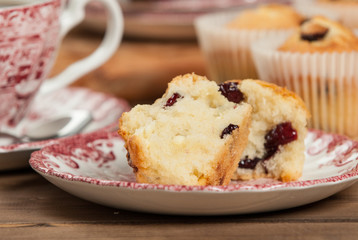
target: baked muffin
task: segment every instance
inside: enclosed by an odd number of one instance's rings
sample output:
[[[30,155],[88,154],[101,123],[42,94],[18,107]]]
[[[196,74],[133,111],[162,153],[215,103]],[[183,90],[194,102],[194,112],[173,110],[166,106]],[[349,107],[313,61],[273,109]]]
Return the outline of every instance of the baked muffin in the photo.
[[[251,43],[259,39],[271,36],[288,36],[296,28],[297,28],[304,18],[292,8],[286,5],[273,4],[271,5],[266,5],[253,9],[246,9],[239,12],[229,12],[210,14],[199,17],[195,22],[195,26],[201,49],[204,54],[210,79],[214,80],[219,83],[223,82],[229,79],[234,79],[257,78],[257,73],[252,58],[250,48]]]
[[[228,28],[239,29],[280,29],[295,28],[299,26],[304,19],[304,17],[297,12],[291,7],[287,5],[277,4],[270,4],[268,5],[262,5],[257,8],[245,10],[240,13],[234,20],[230,21],[227,25]]]
[[[232,89],[232,92],[239,91],[243,97],[243,101],[252,106],[252,120],[248,143],[241,157],[237,170],[232,179],[243,180],[255,179],[264,177],[277,179],[285,182],[297,180],[301,176],[305,158],[304,151],[304,141],[307,131],[307,120],[310,116],[302,99],[292,92],[273,84],[257,80],[245,80],[241,81],[229,81],[221,85],[222,88]]]
[[[317,16],[306,21],[302,23],[299,29],[290,37],[286,41],[283,45],[277,48],[282,51],[297,52],[305,53],[324,52],[343,52],[358,51],[358,39],[351,30],[336,22],[321,16]]]
[[[251,106],[243,102],[237,103],[230,101],[219,92],[219,88],[216,83],[205,78],[194,74],[187,74],[175,78],[169,83],[168,88],[162,98],[158,99],[151,105],[137,105],[129,112],[123,114],[120,119],[119,134],[124,138],[126,147],[128,151],[128,160],[134,171],[137,182],[159,184],[198,185],[227,185],[236,169],[242,153],[247,143],[251,112]]]
[[[300,28],[292,36],[285,40],[269,39],[265,39],[265,41],[255,43],[252,47],[256,65],[259,70],[261,79],[278,85],[285,86],[302,97],[312,116],[309,126],[313,128],[321,129],[327,131],[346,135],[353,138],[358,137],[358,127],[356,123],[358,119],[358,98],[356,92],[358,88],[358,42],[357,38],[349,29],[338,23],[322,17],[315,17],[302,24]]]

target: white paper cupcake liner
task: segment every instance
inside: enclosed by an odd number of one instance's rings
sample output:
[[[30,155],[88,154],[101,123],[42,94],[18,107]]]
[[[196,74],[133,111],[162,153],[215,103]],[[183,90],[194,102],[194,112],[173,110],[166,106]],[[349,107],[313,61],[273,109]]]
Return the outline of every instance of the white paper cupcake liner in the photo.
[[[278,51],[277,49],[283,42],[286,38],[269,38],[271,39],[260,40],[252,44],[252,50],[254,61],[259,73],[260,79],[285,87],[295,92],[302,97],[306,105],[312,116],[310,127],[336,133],[347,135],[354,138],[358,137],[358,56],[358,52],[334,53],[294,53]]]
[[[232,79],[236,79],[257,78],[257,73],[252,58],[250,50],[250,44],[255,40],[272,36],[288,36],[294,29],[282,30],[246,30],[228,29],[225,25],[237,16],[237,12],[225,13],[218,13],[205,15],[198,18],[195,22],[195,26],[200,46],[206,60],[209,78],[218,82],[221,82]]]

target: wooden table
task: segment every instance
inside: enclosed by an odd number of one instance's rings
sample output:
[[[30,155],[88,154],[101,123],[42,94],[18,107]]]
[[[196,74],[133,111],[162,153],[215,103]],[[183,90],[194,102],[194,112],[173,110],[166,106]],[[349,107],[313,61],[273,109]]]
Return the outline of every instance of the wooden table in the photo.
[[[183,216],[171,216],[139,213],[110,208],[91,203],[73,196],[54,186],[29,168],[16,171],[0,172],[0,239],[189,239],[321,239],[358,239],[358,183],[348,189],[322,201],[293,209],[261,214],[205,217]],[[191,72],[205,74],[204,61],[195,42],[162,42],[131,40],[125,40],[111,60],[102,67],[82,78],[74,84],[113,94],[127,99],[133,104],[140,102],[149,102],[162,94],[168,81],[176,75]],[[62,69],[67,64],[90,53],[99,42],[98,36],[80,33],[75,33],[65,41],[54,69],[54,74]]]
[[[171,216],[139,213],[105,207],[91,203],[73,196],[56,187],[30,169],[0,173],[0,239],[123,239],[259,239],[274,239],[281,240],[294,239],[333,239],[357,239],[358,233],[358,184],[325,200],[297,208],[275,212],[247,215],[219,216],[206,217],[188,216]]]

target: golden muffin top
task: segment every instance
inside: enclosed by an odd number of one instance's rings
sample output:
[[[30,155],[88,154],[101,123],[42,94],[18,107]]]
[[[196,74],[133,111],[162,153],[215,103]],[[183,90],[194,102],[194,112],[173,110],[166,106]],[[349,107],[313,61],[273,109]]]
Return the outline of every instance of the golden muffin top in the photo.
[[[304,18],[299,14],[291,7],[287,5],[277,4],[271,4],[267,5],[263,5],[259,7],[254,9],[250,9],[242,11],[235,19],[227,24],[227,28],[240,29],[283,29],[297,27],[302,22]]]
[[[278,49],[282,51],[297,52],[343,52],[358,51],[358,39],[350,29],[342,25],[337,22],[333,21],[321,16],[317,16],[307,20],[301,24],[300,28],[281,45]]]

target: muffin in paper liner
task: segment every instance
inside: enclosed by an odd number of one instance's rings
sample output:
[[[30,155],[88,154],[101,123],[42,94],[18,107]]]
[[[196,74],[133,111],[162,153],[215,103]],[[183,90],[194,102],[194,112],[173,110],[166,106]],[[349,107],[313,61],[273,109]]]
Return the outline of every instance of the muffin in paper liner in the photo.
[[[219,83],[231,79],[257,78],[257,73],[252,58],[250,50],[250,45],[253,41],[271,36],[288,36],[294,29],[263,30],[229,29],[225,25],[236,17],[238,13],[234,12],[226,13],[220,13],[210,14],[199,17],[195,22],[196,30],[200,46],[206,60],[209,78]]]
[[[309,126],[314,128],[346,135],[353,138],[358,138],[358,67],[358,52],[356,51],[339,53],[335,52],[330,53],[326,52],[322,53],[295,53],[279,51],[277,49],[287,39],[284,37],[271,37],[254,42],[251,47],[252,52],[255,64],[258,70],[260,79],[285,87],[295,92],[302,97],[306,105],[312,116]]]
[[[255,79],[259,77],[253,61],[250,47],[251,43],[262,38],[279,37],[287,37],[297,28],[293,27],[291,28],[251,29],[238,29],[228,28],[227,24],[237,17],[241,13],[246,9],[239,11],[235,11],[214,13],[203,15],[196,19],[195,26],[197,35],[202,52],[206,60],[206,66],[210,79],[214,80],[219,83],[231,79],[241,79],[250,78]],[[338,17],[331,12],[320,9],[312,9],[309,11],[304,11],[304,9],[298,9],[298,12],[305,18],[310,17],[318,13],[334,20]]]

